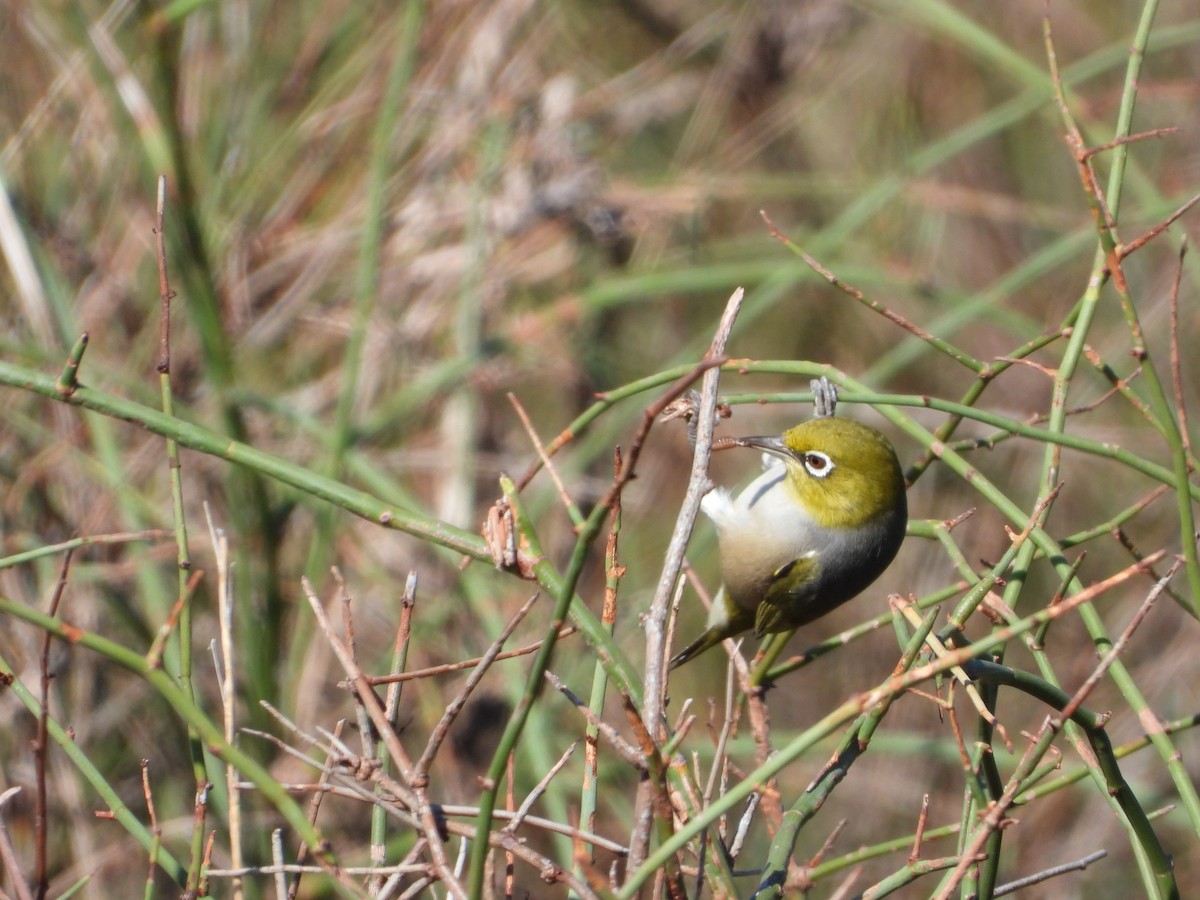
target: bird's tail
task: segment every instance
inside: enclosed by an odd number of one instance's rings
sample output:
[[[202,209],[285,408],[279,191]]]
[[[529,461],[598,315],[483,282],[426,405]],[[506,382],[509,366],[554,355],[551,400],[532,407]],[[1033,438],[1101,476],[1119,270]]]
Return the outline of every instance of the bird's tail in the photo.
[[[730,600],[723,587],[715,599],[708,619],[707,626],[700,636],[692,642],[671,660],[670,669],[674,669],[726,639],[746,631],[754,625],[754,611],[740,608]]]
[[[720,643],[726,635],[721,630],[710,628],[705,631],[678,654],[671,659],[670,666],[671,670],[675,669],[701,653]]]

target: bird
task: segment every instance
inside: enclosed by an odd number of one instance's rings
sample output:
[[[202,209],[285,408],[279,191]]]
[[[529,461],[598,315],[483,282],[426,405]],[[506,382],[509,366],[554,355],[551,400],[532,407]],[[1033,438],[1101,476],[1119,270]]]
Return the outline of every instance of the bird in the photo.
[[[726,639],[753,628],[756,637],[790,630],[818,619],[863,591],[883,573],[898,553],[905,534],[907,511],[904,479],[894,446],[879,430],[853,420],[829,415],[804,421],[779,435],[724,439],[722,445],[761,449],[766,470],[735,497],[720,487],[704,496],[700,508],[716,526],[723,586],[714,600],[704,632],[670,661],[672,670]]]

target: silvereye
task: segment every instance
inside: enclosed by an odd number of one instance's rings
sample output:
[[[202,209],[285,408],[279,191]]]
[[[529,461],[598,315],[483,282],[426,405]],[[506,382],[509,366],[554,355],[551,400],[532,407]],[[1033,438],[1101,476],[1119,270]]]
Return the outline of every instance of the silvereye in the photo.
[[[884,571],[897,554],[905,533],[907,510],[904,481],[896,452],[888,439],[870,426],[832,416],[805,421],[776,437],[744,437],[727,442],[735,446],[758,448],[766,453],[767,469],[735,498],[719,488],[704,497],[701,508],[717,527],[723,586],[712,606],[705,631],[670,662],[673,669],[723,640],[753,628],[757,637],[793,629],[817,619],[861,592]]]

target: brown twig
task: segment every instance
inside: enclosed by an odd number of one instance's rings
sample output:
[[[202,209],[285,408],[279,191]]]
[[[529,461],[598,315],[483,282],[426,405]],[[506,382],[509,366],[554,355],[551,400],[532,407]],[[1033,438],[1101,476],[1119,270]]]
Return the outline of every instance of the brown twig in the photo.
[[[859,865],[850,870],[846,876],[830,896],[828,900],[845,900],[852,896],[852,892],[864,874],[863,867]]]
[[[346,649],[357,667],[358,662],[356,637],[354,628],[351,596],[339,567],[333,567],[331,571],[337,590],[338,600],[342,617],[342,631]],[[373,763],[375,756],[373,729],[370,718],[360,697],[354,692],[354,709],[357,721],[357,731],[361,748],[360,757]]]
[[[1178,127],[1171,126],[1132,134],[1120,137],[1100,145],[1091,148],[1085,151],[1085,158],[1089,159],[1097,154],[1126,145],[1152,138],[1158,138],[1181,131]]]
[[[1157,581],[1135,614],[1116,641],[1111,646],[1086,680],[1082,683],[1060,715],[1064,720],[1073,716],[1115,661],[1127,644],[1133,633],[1142,622],[1154,603],[1166,588],[1170,581],[1183,565],[1182,559],[1177,558],[1164,576]]]
[[[651,820],[657,822],[663,831],[669,833],[675,816],[666,784],[666,764],[654,739],[630,697],[622,693],[622,703],[628,720],[640,747],[641,752],[648,764],[647,776],[639,783],[639,801],[643,793],[649,794],[649,803],[637,804],[635,808],[643,806],[652,811]],[[672,900],[686,900],[686,892],[680,867],[680,859],[678,853],[668,859],[659,870],[658,878],[665,887],[667,896]],[[661,891],[656,891],[653,896],[661,896]]]
[[[202,856],[201,869],[201,875],[196,893],[200,896],[209,896],[207,871],[211,867],[213,851],[217,834],[215,829],[209,832]]]
[[[309,746],[319,749],[327,756],[333,751],[334,742],[323,743],[316,736],[306,731],[267,701],[261,699],[258,704],[289,731],[303,739]],[[245,727],[241,731],[245,734],[260,738],[271,743],[281,750],[319,771],[325,765],[322,761],[306,755],[271,733]],[[337,744],[337,756],[354,756],[338,739]]]
[[[834,847],[840,835],[848,823],[848,819],[843,818],[836,823],[820,847],[812,857],[808,860],[806,868],[813,868],[820,864],[822,860],[826,858]]]
[[[1117,249],[1116,254],[1117,258],[1122,261],[1150,241],[1159,235],[1200,202],[1200,193],[1193,196],[1163,221],[1153,227],[1145,233],[1127,244],[1120,245]]]
[[[176,294],[170,287],[168,279],[164,227],[166,184],[165,176],[160,175],[157,184],[156,224],[155,229],[160,298],[160,335],[159,360],[155,369],[162,374],[168,374],[170,370],[170,305]]]
[[[804,865],[796,864],[794,860],[789,862],[789,870],[785,884],[786,889],[802,892],[810,890],[814,883],[809,873],[825,859],[832,850],[839,836],[848,823],[848,819],[843,818],[837,822],[820,847],[808,860]]]
[[[393,675],[401,674],[407,659],[407,653],[411,638],[412,619],[414,615],[418,581],[416,571],[410,571],[406,579],[405,586],[401,599],[400,616],[394,645],[393,658],[398,661],[397,670]],[[389,722],[395,723],[402,692],[402,678],[389,683],[386,699],[386,710]],[[371,680],[372,684],[385,683]]]
[[[548,472],[554,483],[565,508],[574,523],[578,525],[582,520],[577,507],[572,499],[534,427],[524,407],[513,393],[509,392],[506,396],[520,420],[544,467]]]
[[[338,599],[342,614],[342,622],[345,645],[352,659],[357,663],[357,644],[354,626],[351,596],[340,569],[335,566],[331,571],[338,589]]]
[[[928,817],[930,796],[926,792],[923,797],[912,848],[908,857],[908,863],[911,864],[917,861],[921,856],[923,839]]]
[[[1116,377],[1114,372],[1101,362],[1100,358],[1085,343],[1084,350],[1085,357],[1107,377],[1111,377],[1112,387],[1095,400],[1087,403],[1077,405],[1065,410],[1064,416],[1077,416],[1095,410],[1117,394],[1128,395],[1129,386],[1142,372],[1142,367],[1137,367],[1126,377],[1122,378]],[[1047,422],[1051,417],[1047,414],[1040,414],[1035,418],[1035,423]]]
[[[532,608],[540,594],[534,593],[507,623],[480,660],[462,688],[445,709],[441,718],[430,734],[425,750],[415,766],[413,773],[417,781],[427,781],[429,769],[437,753],[448,734],[450,728],[472,693],[500,652],[505,642]]]
[[[360,760],[352,755],[339,757],[340,751],[331,745],[325,745],[326,756],[332,756],[336,767],[332,772],[330,783],[281,783],[288,791],[305,793],[320,792],[363,801],[370,804],[385,804],[389,814],[415,829],[419,827],[419,820],[403,806],[395,783],[373,771],[365,782],[358,776]],[[527,814],[523,821],[525,825],[586,842],[623,859],[629,852],[625,846],[596,834],[553,820]],[[473,826],[451,820],[451,818],[475,818],[478,814],[478,806],[443,804],[438,807],[447,820],[445,824],[448,833],[473,838],[475,833]],[[274,735],[247,728],[243,733],[264,739],[288,755],[314,768],[323,768],[322,763],[307,756]],[[411,862],[423,851],[424,839],[418,834],[413,848],[401,864]],[[497,810],[495,814],[496,819],[511,820],[516,811]],[[372,782],[383,789],[383,793],[372,794],[366,784]],[[254,784],[248,782],[240,784],[243,789],[252,789]]]
[[[583,841],[576,839],[573,843],[573,862],[577,870],[586,879],[586,883],[596,892],[597,896],[609,895],[615,886],[606,879],[603,872],[596,866],[592,853]]]
[[[974,645],[968,645],[949,651],[944,657],[919,667],[915,667],[905,674],[894,676],[867,693],[859,696],[857,706],[863,710],[867,710],[912,685],[926,680],[955,666],[976,658],[978,651]],[[1084,603],[1090,602],[1108,591],[1141,573],[1166,556],[1166,551],[1160,550],[1100,581],[1094,583],[1066,599],[1056,607],[1043,609],[1034,614],[1035,619],[1046,621],[1060,618]],[[1011,639],[1017,630],[1010,626],[994,631],[988,638],[988,642],[999,644]]]
[[[1160,427],[1147,403],[1130,388],[1130,384],[1141,375],[1143,370],[1140,365],[1124,378],[1118,376],[1114,369],[1094,349],[1085,343],[1082,348],[1084,357],[1122,396],[1136,410],[1150,423],[1156,427]],[[1070,409],[1067,413],[1072,415],[1088,411],[1103,402],[1112,394],[1110,390],[1097,401]],[[1135,353],[1135,358],[1142,358]],[[1042,417],[1041,421],[1048,420]]]
[[[664,756],[670,756],[675,753],[682,744],[691,729],[698,720],[698,716],[681,714],[677,717],[672,738],[664,746]]]
[[[313,792],[309,802],[308,818],[310,823],[316,824],[323,797],[326,792],[322,789],[329,783],[336,760],[335,755],[331,753],[326,755],[325,763],[321,769],[321,774],[318,781],[318,789]],[[302,873],[298,871],[296,877],[288,887],[286,894],[287,900],[295,900],[299,889]],[[307,845],[302,843],[297,851],[296,862],[297,867],[303,868],[310,854]],[[339,738],[344,728],[345,720],[340,718],[335,724],[333,733],[335,738]]]
[[[422,669],[377,676],[367,676],[368,683],[375,686],[386,684],[402,683],[407,681],[448,674],[475,667],[483,661],[484,657],[477,657],[466,660],[426,667]],[[531,654],[541,648],[543,641],[539,640],[520,648],[498,653],[492,661],[501,661]],[[577,633],[578,627],[566,625],[557,633],[557,639],[561,640]]]
[[[1013,551],[1017,550],[1028,540],[1034,529],[1042,523],[1051,506],[1063,488],[1063,483],[1059,482],[1038,501],[1021,532],[1015,533],[1006,524],[1005,531],[1010,540]],[[965,627],[966,619],[979,606],[975,605],[968,609],[955,609],[948,618],[951,625],[961,630]],[[986,595],[978,599],[981,604],[986,599]]]
[[[619,541],[622,519],[621,495],[617,495],[609,512],[609,527],[605,550],[605,587],[601,615],[601,625],[610,635],[614,633],[617,618],[620,582],[627,570],[619,561]],[[586,819],[580,825],[590,831],[595,831],[599,804],[594,800],[598,796],[600,735],[604,732],[604,723],[598,718],[585,729],[584,766],[581,793],[586,798]],[[594,855],[580,843],[575,850],[574,858],[577,870],[592,882],[596,869]],[[597,668],[593,684],[593,703],[598,697],[601,701],[607,685],[607,675],[602,668]],[[612,467],[615,478],[623,468],[622,451],[619,445],[613,448]],[[581,704],[575,704],[585,715],[592,711]],[[548,669],[547,676],[552,676]]]
[[[576,740],[571,743],[558,760],[530,792],[517,810],[510,821],[501,830],[510,833],[514,833],[526,819],[533,805],[542,795],[555,775],[563,768],[570,759],[578,745],[580,741]]]
[[[702,807],[707,807],[717,793],[724,794],[728,786],[730,766],[728,751],[728,741],[735,732],[740,721],[741,706],[738,700],[738,681],[735,677],[735,665],[726,665],[726,677],[722,723],[716,738],[712,764],[701,800]],[[755,792],[749,799],[733,841],[729,842],[728,859],[735,859],[740,851],[742,828],[748,828],[750,820],[760,804],[762,794]],[[722,862],[725,851],[719,846],[710,846],[710,831],[706,830],[701,834],[697,856],[702,861],[710,852],[719,866]],[[698,865],[695,896],[701,896],[703,892],[706,866]],[[717,831],[720,841],[725,842],[727,838],[727,820],[723,817],[719,820]],[[710,697],[709,728],[711,733],[714,706]],[[677,727],[675,743],[682,740],[683,727]],[[698,785],[701,780],[698,770],[694,779]],[[685,710],[681,709],[681,717]]]
[[[149,777],[149,759],[141,759],[140,764],[142,775],[142,783],[143,793],[146,804],[152,838],[147,875],[147,897],[151,894],[157,862],[158,851],[161,841],[162,832],[157,819]]]
[[[654,420],[702,374],[709,369],[723,364],[729,360],[723,357],[718,359],[706,359],[671,385],[663,397],[643,413],[643,421],[638,433],[643,440]],[[572,430],[564,428],[545,448],[546,455],[551,458],[564,446],[572,441],[576,436]],[[523,490],[532,480],[543,465],[540,458],[530,464],[526,471],[514,482],[518,491]],[[632,466],[627,470],[630,474],[618,484],[614,482],[613,488],[619,490],[632,474]],[[596,396],[602,400],[606,399],[602,393]]]
[[[413,763],[395,731],[388,722],[386,712],[367,679],[344,644],[336,635],[322,603],[306,577],[301,583],[321,629],[347,675],[353,684],[359,698],[406,782],[411,788],[423,835],[426,839],[433,867],[449,893],[457,898],[465,898],[465,894],[446,857],[441,824],[427,796],[427,779],[415,780]]]
[[[606,546],[605,558],[606,572],[606,584],[602,609],[601,622],[610,632],[614,629],[617,615],[618,595],[618,586],[626,571],[625,567],[618,562],[619,537],[622,509],[621,498],[617,495],[609,511],[609,530]],[[613,453],[613,466],[614,476],[622,471],[623,465],[621,447],[615,446]]]
[[[1106,258],[1107,271],[1121,297],[1127,295],[1126,285],[1120,257],[1117,251],[1119,244],[1115,231],[1115,223],[1110,213],[1104,193],[1099,184],[1091,164],[1089,151],[1067,103],[1058,63],[1050,17],[1047,11],[1043,18],[1043,33],[1049,71],[1054,89],[1055,99],[1066,129],[1065,140],[1076,164],[1078,174],[1096,226]],[[1142,346],[1141,335],[1134,335],[1136,345]]]
[[[572,888],[582,897],[590,898],[596,896],[585,885],[560,868],[553,860],[527,847],[524,840],[498,829],[487,835],[489,844],[512,854],[531,867],[547,882],[561,882]],[[526,816],[525,825],[587,842],[619,857],[627,857],[628,849],[617,843],[562,823],[533,816]],[[353,774],[335,772],[333,778],[338,781],[338,786],[330,788],[329,792],[375,804],[387,802]],[[474,841],[476,834],[474,827],[466,823],[446,820],[445,824],[446,833]],[[446,817],[477,817],[479,808],[445,804],[438,809]],[[419,820],[405,810],[388,804],[388,811],[417,830],[420,826]],[[413,848],[400,865],[410,865],[426,849],[425,838],[418,836]],[[395,782],[376,769],[369,778],[387,791],[395,790]],[[286,752],[295,753],[294,749],[270,735],[258,734],[272,741]],[[504,811],[495,811],[495,817],[501,819],[511,817]],[[346,762],[352,769],[356,762],[353,758]],[[432,868],[427,865],[423,868],[432,874]],[[343,876],[350,870],[338,870]]]
[[[965,739],[956,709],[952,702],[946,701],[944,706],[946,713],[959,755],[961,765],[967,778],[973,779],[978,777],[978,773],[972,763],[970,754],[966,747]],[[953,690],[953,681],[949,690]]]
[[[706,615],[711,608],[712,598],[710,591],[700,578],[691,564],[685,557],[682,563],[681,571],[683,576],[682,581],[690,586]],[[674,645],[674,637],[678,622],[678,616],[683,594],[681,590],[676,593],[667,623],[666,646],[670,647]]]
[[[677,578],[674,592],[672,596],[665,626],[665,632],[663,646],[665,651],[673,646],[674,637],[685,588],[694,578],[694,573],[685,558],[681,563],[681,573],[683,577]],[[664,658],[664,665],[668,664]]]
[[[1122,527],[1112,529],[1111,536],[1134,560],[1141,561],[1145,556]],[[1191,612],[1190,604],[1186,598],[1182,597],[1175,591],[1168,587],[1167,593],[1180,604],[1183,609]],[[1156,568],[1152,566],[1146,570],[1147,576],[1156,581],[1161,577]]]
[[[718,396],[720,362],[724,360],[725,349],[744,297],[744,290],[738,287],[730,297],[704,360],[694,371],[704,373],[693,457],[688,486],[669,544],[653,598],[643,621],[646,638],[642,722],[651,742],[657,746],[662,732],[667,680],[666,624],[672,597],[676,591],[686,547],[699,512],[701,498],[712,488],[707,473],[714,431]],[[641,864],[648,847],[651,818],[648,805],[652,798],[644,791],[640,791],[630,843],[632,856],[631,871]],[[641,447],[641,437],[663,411],[691,382],[680,379],[660,401],[644,413],[642,426],[630,447],[626,472],[631,474]],[[622,481],[618,480],[609,493],[616,493]]]
[[[728,773],[728,742],[740,720],[740,704],[736,703],[737,683],[734,677],[734,666],[726,666],[725,698],[722,724],[716,740],[713,761],[702,798],[704,806],[708,806],[717,792],[719,778],[721,792],[726,788]]]
[[[203,577],[203,570],[195,569],[188,578],[185,590],[172,606],[166,619],[160,627],[151,646],[146,655],[147,666],[153,669],[161,666],[161,658],[167,640],[173,631],[186,605]]]
[[[634,476],[638,459],[651,429],[664,410],[693,384],[695,380],[710,371],[717,370],[728,361],[728,357],[722,355],[714,357],[708,356],[669,386],[667,390],[653,403],[646,407],[643,411],[641,420],[630,442],[625,464],[619,476],[615,478],[601,501],[601,505],[610,509],[615,498]]]
[[[823,278],[832,286],[903,329],[918,338],[934,347],[944,347],[943,342],[930,333],[879,302],[867,296],[863,291],[848,284],[810,255],[779,230],[764,210],[760,210],[759,214],[768,228],[770,235],[798,256],[815,272]],[[983,368],[976,362],[972,367],[978,374]]]
[[[1071,872],[1084,870],[1092,863],[1108,856],[1107,850],[1099,850],[1077,860],[1049,868],[1041,872],[997,886],[991,896],[996,897],[1006,896],[1028,887],[1043,883],[1057,876]]]
[[[406,666],[417,593],[418,578],[415,570],[410,570],[406,578],[400,604],[400,617],[394,641],[392,659],[392,673],[402,672]],[[370,858],[373,866],[382,867],[386,861],[386,823],[381,823],[373,819],[371,833]],[[388,685],[385,700],[385,712],[387,720],[394,730],[397,726],[397,719],[402,691],[402,682],[396,681]],[[383,876],[375,876],[370,885],[370,889],[377,894],[383,890],[384,880]],[[387,760],[379,760],[379,764],[386,772]]]
[[[638,771],[643,772],[647,770],[647,762],[638,749],[624,739],[614,727],[602,719],[551,671],[545,671],[545,679],[570,702],[594,729],[607,739],[616,753],[626,762]]]
[[[300,729],[285,716],[264,701],[259,701],[266,710],[307,743],[321,750],[326,758],[332,758],[337,768],[331,777],[339,780],[338,786],[320,785],[285,785],[290,790],[333,792],[346,792],[368,803],[386,802],[389,812],[418,832],[417,843],[424,845],[424,840],[419,833],[422,826],[420,819],[409,811],[417,808],[416,796],[412,789],[386,774],[377,766],[357,755],[336,735],[322,728],[317,729],[324,741]],[[245,727],[241,733],[265,740],[287,755],[314,769],[323,770],[326,763],[309,756],[272,734]],[[362,785],[371,780],[386,793],[386,798],[370,793]],[[239,783],[243,789],[255,787],[252,783]]]
[[[1188,241],[1186,233],[1181,240],[1178,253],[1178,261],[1169,298],[1169,311],[1170,361],[1180,437],[1185,452],[1190,459],[1192,452],[1186,405],[1184,398],[1182,368],[1179,335],[1179,297],[1185,257],[1187,252]]]
[[[33,900],[33,895],[21,874],[18,859],[6,825],[4,821],[4,808],[12,798],[16,796],[22,789],[18,786],[14,786],[0,793],[0,863],[9,876],[10,887],[18,900]]]
[[[511,814],[515,808],[515,758],[513,753],[509,753],[506,764],[505,810]],[[515,856],[509,851],[505,851],[505,900],[512,900],[515,883]]]
[[[203,781],[196,784],[193,808],[193,830],[203,833],[207,810],[208,792],[212,786],[210,782]],[[201,893],[199,882],[195,886],[188,888],[182,896],[184,900],[195,900]],[[204,860],[201,865],[201,871],[211,856],[211,846],[215,836],[215,831],[209,836],[209,847],[204,856]]]
[[[996,729],[1007,748],[1011,750],[1012,744],[1002,723],[991,713],[975,685],[960,666],[949,670],[962,685],[978,714],[989,725]],[[914,629],[921,625],[921,617],[917,610],[903,598],[895,597],[893,605],[906,619]],[[943,657],[949,651],[944,643],[935,635],[931,633],[925,637],[925,642],[934,656]],[[1061,485],[1051,492],[1052,496],[1058,492]]]
[[[677,732],[684,727],[685,720],[692,720],[697,719],[695,715],[690,714],[690,710],[694,703],[694,698],[688,697],[683,700],[672,730]]]
[[[755,761],[757,765],[763,765],[773,753],[770,737],[770,711],[766,701],[766,689],[762,687],[752,687],[743,679],[743,686],[746,696],[746,714],[755,750]],[[760,790],[763,796],[761,804],[763,819],[769,835],[773,837],[781,825],[783,813],[781,796],[778,787],[778,778],[772,777],[761,785]]]
[[[1064,722],[1076,713],[1086,698],[1124,648],[1133,632],[1164,588],[1168,579],[1183,564],[1177,561],[1169,573],[1157,583],[1121,635],[1060,712],[1047,717],[1039,732],[1030,743],[1002,794],[991,803],[971,839],[965,848],[960,862],[937,896],[937,900],[946,900],[960,882],[995,830],[1003,828],[1010,822],[1005,815],[1024,782],[1021,773],[1029,771],[1036,752],[1047,733],[1060,730]],[[1095,585],[1064,602],[1063,606],[1076,602],[1080,595],[1105,584],[1118,583],[1132,575],[1134,567],[1129,567],[1106,581]]]

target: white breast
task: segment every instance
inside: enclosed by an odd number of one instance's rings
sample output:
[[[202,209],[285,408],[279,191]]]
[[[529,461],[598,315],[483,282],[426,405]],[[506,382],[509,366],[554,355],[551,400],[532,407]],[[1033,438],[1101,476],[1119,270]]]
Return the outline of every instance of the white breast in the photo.
[[[787,470],[780,464],[768,469],[734,498],[724,489],[715,490],[704,497],[700,508],[718,528],[722,573],[729,596],[741,607],[749,609],[756,607],[772,574],[781,567],[809,552],[821,553],[830,535],[822,529],[815,528],[813,521],[790,493],[785,482]]]

